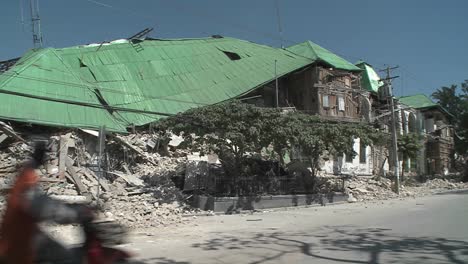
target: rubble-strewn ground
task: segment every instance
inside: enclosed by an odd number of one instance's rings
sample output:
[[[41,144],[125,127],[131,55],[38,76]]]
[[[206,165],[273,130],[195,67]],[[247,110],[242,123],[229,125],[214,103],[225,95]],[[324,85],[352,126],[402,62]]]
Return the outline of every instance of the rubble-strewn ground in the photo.
[[[158,139],[156,135],[148,134],[132,134],[125,136],[107,136],[106,156],[101,163],[105,175],[99,179],[97,165],[98,152],[96,148],[98,144],[97,136],[83,131],[56,131],[28,137],[24,136],[27,142],[13,141],[0,148],[0,184],[3,189],[11,184],[18,170],[18,166],[29,157],[32,147],[27,144],[39,137],[48,142],[48,157],[45,165],[37,171],[41,175],[43,190],[50,195],[58,195],[72,200],[78,197],[85,198],[94,205],[98,204],[102,210],[102,217],[114,219],[130,228],[164,227],[182,224],[191,218],[183,218],[183,214],[193,214],[201,211],[192,209],[186,204],[186,197],[174,182],[174,178],[185,178],[187,167],[187,152],[175,149],[176,145]],[[377,180],[371,177],[352,177],[345,180],[335,177],[320,177],[317,192],[342,191],[349,195],[349,202],[393,199],[391,198],[420,196],[427,195],[438,191],[468,188],[468,183],[462,183],[455,179],[432,179],[420,184],[414,180],[406,180],[398,197],[392,190],[391,180],[384,178]],[[0,210],[3,211],[4,203],[4,195],[0,199]]]
[[[166,153],[164,157],[157,152],[157,139],[149,135],[143,135],[134,134],[117,138],[108,137],[107,148],[107,156],[102,165],[105,175],[98,180],[107,187],[99,186],[98,181],[97,156],[97,137],[93,136],[81,131],[76,131],[42,135],[39,137],[48,142],[48,159],[45,165],[38,170],[42,180],[41,185],[45,192],[50,195],[56,195],[72,200],[76,197],[87,197],[88,201],[95,205],[99,204],[102,212],[102,217],[111,218],[130,228],[161,227],[179,224],[183,222],[182,214],[195,211],[185,204],[185,197],[172,180],[173,176],[184,175],[186,158],[179,153]],[[26,138],[26,142],[12,142],[6,147],[0,148],[0,185],[5,191],[12,182],[18,171],[19,166],[29,157],[32,149],[30,142],[37,138]],[[63,165],[63,179],[60,175],[61,162],[68,158],[72,166]],[[77,177],[84,190],[80,190],[73,174]],[[3,195],[0,205],[1,212],[5,204]],[[68,142],[68,146],[63,146],[64,138]],[[64,157],[60,157],[60,151],[65,153]]]
[[[389,179],[385,178],[378,180],[368,177],[355,177],[350,179],[346,180],[345,187],[345,191],[350,197],[350,202],[364,201],[393,199],[401,197],[418,197],[448,190],[463,189],[468,189],[468,183],[464,183],[455,179],[450,180],[446,179],[437,179],[427,180],[426,182],[422,183],[412,180],[406,181],[401,187],[399,196],[393,190],[392,182]]]

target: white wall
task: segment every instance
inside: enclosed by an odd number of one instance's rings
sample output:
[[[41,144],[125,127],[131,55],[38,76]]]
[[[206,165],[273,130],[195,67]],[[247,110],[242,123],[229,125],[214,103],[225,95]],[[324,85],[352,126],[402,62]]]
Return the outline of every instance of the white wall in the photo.
[[[372,175],[373,164],[372,163],[372,151],[370,146],[366,146],[366,163],[360,163],[360,140],[359,138],[354,141],[353,150],[358,154],[353,158],[352,162],[346,162],[346,156],[340,157],[333,160],[332,158],[324,163],[322,167],[322,172],[329,174],[334,174],[341,173],[345,174],[368,175]],[[386,165],[387,169],[388,171],[388,165]]]

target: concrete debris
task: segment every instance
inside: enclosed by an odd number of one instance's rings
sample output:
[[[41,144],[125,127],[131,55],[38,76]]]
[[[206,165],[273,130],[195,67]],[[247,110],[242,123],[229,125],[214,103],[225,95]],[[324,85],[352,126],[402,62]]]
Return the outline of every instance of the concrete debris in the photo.
[[[349,194],[347,201],[350,203],[354,203],[358,201],[355,197],[354,198],[352,194]]]
[[[41,177],[41,186],[48,195],[70,202],[99,204],[103,217],[115,220],[131,228],[166,226],[183,223],[182,215],[199,212],[185,205],[186,198],[174,182],[183,181],[186,171],[187,154],[183,151],[160,153],[166,143],[161,144],[157,137],[151,134],[134,134],[123,136],[108,136],[106,144],[106,154],[101,160],[102,173],[98,170],[99,153],[97,148],[98,144],[98,139],[92,131],[75,131],[67,130],[48,134],[34,135],[24,133],[12,142],[11,138],[5,141],[0,150],[0,185],[3,195],[7,193],[8,186],[12,184],[19,168],[29,157],[32,151],[33,140],[48,140],[48,149],[46,163],[37,171]],[[0,212],[3,212],[5,204],[5,195],[0,197]]]
[[[423,183],[419,183],[415,181],[411,183],[408,182],[400,187],[400,195],[397,195],[393,190],[393,186],[390,179],[384,178],[378,180],[368,177],[353,177],[345,180],[345,188],[344,192],[349,196],[348,202],[361,201],[383,200],[399,198],[400,197],[416,197],[428,195],[447,190],[468,189],[468,183],[458,182],[453,180],[441,179],[435,179],[429,180]]]
[[[99,143],[96,131],[80,130],[58,130],[46,132],[37,130],[33,132],[26,130],[22,133],[0,123],[5,128],[0,135],[6,135],[0,145],[0,188],[4,194],[13,181],[21,164],[28,159],[32,151],[33,141],[38,139],[48,141],[48,150],[45,164],[37,170],[41,178],[41,185],[47,194],[73,202],[88,202],[100,206],[103,217],[115,220],[131,228],[161,227],[179,224],[189,220],[186,215],[202,215],[200,209],[192,209],[184,203],[192,196],[185,196],[181,190],[185,188],[190,195],[202,185],[206,191],[216,187],[210,168],[210,164],[219,164],[218,157],[211,155],[200,157],[200,155],[176,148],[182,141],[180,137],[160,138],[154,133],[137,133],[126,135],[108,135],[105,148],[105,155],[99,157]],[[451,180],[433,179],[423,183],[408,184],[402,187],[400,197],[392,191],[392,184],[389,179],[383,178],[379,180],[368,177],[352,177],[344,179],[336,177],[318,177],[309,186],[316,193],[344,192],[349,195],[348,202],[354,202],[418,196],[444,190],[468,188],[468,185]],[[4,212],[4,195],[0,199],[0,212]]]

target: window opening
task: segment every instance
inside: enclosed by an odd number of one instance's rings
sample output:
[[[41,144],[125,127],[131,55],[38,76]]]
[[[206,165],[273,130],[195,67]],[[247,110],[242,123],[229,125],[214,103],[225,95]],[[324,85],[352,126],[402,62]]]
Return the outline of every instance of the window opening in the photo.
[[[360,163],[366,163],[367,159],[367,152],[366,154],[367,146],[364,144],[360,143],[360,151],[359,153]]]
[[[341,111],[345,111],[345,102],[343,97],[340,96],[336,98],[338,98],[338,110]]]
[[[323,95],[322,98],[322,104],[324,108],[328,108],[329,106],[329,96],[327,95]]]

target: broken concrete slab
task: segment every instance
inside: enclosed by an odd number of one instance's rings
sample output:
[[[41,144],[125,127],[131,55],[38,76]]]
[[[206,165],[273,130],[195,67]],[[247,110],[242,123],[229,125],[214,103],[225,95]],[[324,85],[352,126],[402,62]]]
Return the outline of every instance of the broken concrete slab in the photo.
[[[1,144],[8,138],[10,137],[6,134],[1,134],[0,137],[0,144]]]
[[[140,148],[133,145],[123,138],[117,135],[113,137],[118,141],[128,148],[136,153],[146,161],[149,162],[154,165],[157,165],[148,155],[143,152]]]
[[[170,140],[168,144],[169,146],[173,147],[177,147],[184,141],[183,137],[175,135],[171,135]]]
[[[112,171],[114,172],[109,172],[107,173],[112,174],[121,178],[131,186],[144,186],[144,182],[140,179],[130,174],[125,174],[121,172]]]
[[[51,198],[66,202],[67,203],[75,203],[82,204],[91,202],[89,199],[89,197],[80,195],[79,196],[71,195],[50,195]]]

